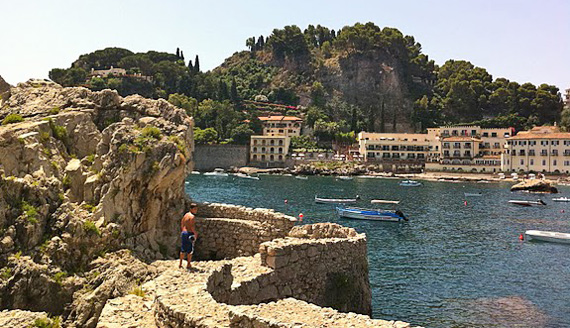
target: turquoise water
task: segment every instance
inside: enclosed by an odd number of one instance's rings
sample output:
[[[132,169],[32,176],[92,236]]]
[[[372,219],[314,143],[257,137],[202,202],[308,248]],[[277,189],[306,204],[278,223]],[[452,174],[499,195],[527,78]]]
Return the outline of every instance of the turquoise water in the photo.
[[[191,174],[186,181],[186,190],[194,200],[227,203],[270,208],[292,215],[304,214],[304,223],[334,222],[349,226],[367,235],[374,318],[390,320],[397,319],[428,327],[570,327],[570,245],[520,241],[519,234],[529,229],[570,232],[570,203],[554,203],[550,194],[541,197],[549,204],[544,207],[519,207],[506,203],[510,199],[536,200],[539,196],[522,193],[510,193],[510,183],[486,184],[470,183],[424,182],[422,187],[399,187],[398,180],[357,178],[347,181],[338,181],[331,177],[309,177],[308,181],[282,176],[262,176],[259,181],[228,177],[212,177]],[[369,206],[369,199],[401,200],[399,207],[411,221],[407,223],[357,221],[337,218],[331,205],[314,204],[313,198],[316,194],[325,197],[352,197],[358,194],[363,198],[359,206]],[[469,197],[465,206],[463,192],[483,192],[483,197]],[[562,187],[560,195],[570,195],[570,188]]]

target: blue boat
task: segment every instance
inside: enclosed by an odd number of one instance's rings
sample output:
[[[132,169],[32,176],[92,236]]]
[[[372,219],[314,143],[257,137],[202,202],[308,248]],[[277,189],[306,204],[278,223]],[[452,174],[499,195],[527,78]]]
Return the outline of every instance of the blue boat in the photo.
[[[397,222],[404,221],[409,221],[400,210],[368,209],[353,207],[336,207],[336,211],[340,217],[355,219],[377,221]]]

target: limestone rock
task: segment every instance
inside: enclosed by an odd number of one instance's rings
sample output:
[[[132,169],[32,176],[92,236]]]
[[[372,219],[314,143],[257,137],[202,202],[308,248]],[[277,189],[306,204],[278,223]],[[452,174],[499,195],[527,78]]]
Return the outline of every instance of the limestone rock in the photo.
[[[534,179],[532,180],[525,180],[520,182],[516,184],[511,187],[511,191],[526,191],[530,192],[551,193],[558,193],[557,188],[553,186],[551,181],[545,180],[540,180]]]

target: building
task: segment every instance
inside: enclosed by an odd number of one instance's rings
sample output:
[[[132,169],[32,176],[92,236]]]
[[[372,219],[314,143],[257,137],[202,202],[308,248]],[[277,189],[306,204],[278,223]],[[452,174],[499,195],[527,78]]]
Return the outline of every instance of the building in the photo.
[[[262,122],[263,128],[263,135],[270,136],[278,135],[289,136],[301,136],[301,128],[303,120],[297,117],[291,116],[271,115],[273,116],[263,116],[258,118]]]
[[[111,65],[110,69],[100,70],[96,70],[93,68],[91,68],[91,72],[89,73],[89,77],[103,77],[101,78],[108,77],[109,75],[118,76],[123,76],[127,73],[125,69],[121,68],[115,68]]]
[[[376,163],[381,164],[384,170],[389,171],[421,171],[425,165],[426,159],[433,154],[433,150],[436,145],[439,149],[436,138],[437,129],[430,129],[427,134],[389,133],[376,133],[360,132],[358,136],[359,146],[359,153],[363,155],[366,162]]]
[[[290,141],[290,137],[286,136],[251,136],[250,149],[250,162],[261,165],[268,166],[276,166],[285,162],[287,154],[289,150]]]
[[[426,164],[425,169],[431,171],[449,171],[472,172],[498,172],[502,170],[502,157],[505,151],[506,141],[511,135],[512,128],[482,128],[478,126],[444,126],[439,128],[440,132],[439,138],[441,145],[439,158],[432,157]]]
[[[564,133],[556,126],[542,126],[533,128],[529,131],[520,132],[507,140],[507,152],[503,160],[503,166],[505,170],[510,171],[556,173],[570,173],[570,133]]]

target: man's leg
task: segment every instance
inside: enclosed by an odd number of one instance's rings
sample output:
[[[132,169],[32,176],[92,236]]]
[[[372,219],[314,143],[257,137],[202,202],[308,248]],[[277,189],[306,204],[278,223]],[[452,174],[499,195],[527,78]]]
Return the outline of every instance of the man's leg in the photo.
[[[190,251],[187,255],[187,268],[189,269],[191,268],[191,264],[192,254]]]
[[[180,258],[179,264],[179,268],[182,268],[182,264],[184,256],[184,253],[180,252],[180,254],[179,258]]]

